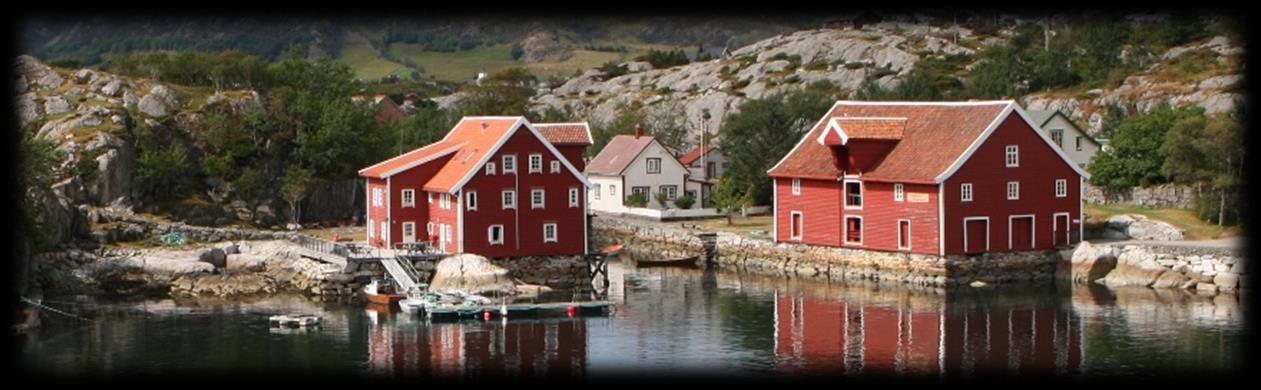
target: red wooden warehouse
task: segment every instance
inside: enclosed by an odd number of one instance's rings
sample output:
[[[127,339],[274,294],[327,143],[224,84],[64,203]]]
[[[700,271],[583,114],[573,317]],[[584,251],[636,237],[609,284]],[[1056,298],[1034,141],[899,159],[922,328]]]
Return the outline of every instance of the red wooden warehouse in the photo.
[[[976,254],[990,252],[1044,250],[1078,241],[1082,227],[1081,184],[1088,176],[1046,137],[1014,101],[924,102],[874,102],[840,101],[802,138],[792,151],[767,172],[774,182],[774,231],[775,241],[874,250],[939,255]]]
[[[584,144],[576,131],[586,132],[586,141],[591,140],[586,126],[535,126],[522,117],[464,117],[442,140],[360,170],[359,174],[367,179],[367,238],[370,245],[387,248],[403,243],[429,241],[446,253],[472,253],[490,257],[573,255],[587,253],[586,194],[588,183],[579,170],[549,139],[559,139],[579,157]]]

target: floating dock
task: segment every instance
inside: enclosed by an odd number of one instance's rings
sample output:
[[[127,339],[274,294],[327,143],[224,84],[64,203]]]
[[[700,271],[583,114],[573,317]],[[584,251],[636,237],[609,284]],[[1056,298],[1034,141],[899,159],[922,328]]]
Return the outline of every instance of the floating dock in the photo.
[[[301,328],[318,326],[321,321],[320,317],[313,315],[292,314],[288,315],[276,315],[269,317],[269,323],[274,328],[286,327],[289,328]]]
[[[514,319],[521,318],[525,319],[532,318],[598,315],[604,315],[610,312],[613,305],[608,301],[590,301],[586,302],[566,302],[496,305],[461,306],[456,305],[429,307],[424,310],[424,314],[431,320],[485,319],[504,318]]]

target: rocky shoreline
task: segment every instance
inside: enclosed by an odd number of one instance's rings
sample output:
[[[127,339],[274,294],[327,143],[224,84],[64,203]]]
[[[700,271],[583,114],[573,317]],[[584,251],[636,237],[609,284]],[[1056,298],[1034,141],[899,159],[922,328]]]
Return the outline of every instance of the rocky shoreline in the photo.
[[[1238,250],[1221,248],[1210,248],[1167,244],[1135,243],[1092,244],[1086,241],[1077,247],[1070,259],[1070,279],[1077,284],[1096,283],[1112,288],[1123,287],[1149,287],[1155,289],[1178,289],[1192,291],[1198,294],[1213,295],[1221,293],[1236,294],[1242,289],[1248,288],[1246,260]]]

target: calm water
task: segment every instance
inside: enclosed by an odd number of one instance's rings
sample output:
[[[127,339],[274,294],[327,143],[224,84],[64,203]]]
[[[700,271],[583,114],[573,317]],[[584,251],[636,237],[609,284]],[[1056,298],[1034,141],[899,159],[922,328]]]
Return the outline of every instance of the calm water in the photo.
[[[1004,289],[972,289],[947,294],[865,286],[849,286],[725,272],[658,268],[644,270],[614,262],[611,267],[612,299],[620,304],[610,317],[430,324],[406,314],[367,310],[361,305],[315,302],[299,296],[278,296],[250,302],[162,300],[124,303],[92,303],[71,298],[48,298],[48,304],[99,319],[93,323],[53,317],[39,333],[21,341],[21,359],[33,373],[84,375],[218,373],[343,373],[347,375],[470,378],[484,376],[597,378],[643,372],[658,378],[699,373],[728,375],[957,376],[1005,374],[1058,374],[1075,376],[1164,375],[1175,371],[1211,375],[1238,370],[1245,334],[1243,305],[1233,297],[1202,298],[1180,292],[1142,289],[1113,291],[1046,285]],[[324,316],[324,326],[315,330],[274,331],[267,324],[268,315],[306,311]]]

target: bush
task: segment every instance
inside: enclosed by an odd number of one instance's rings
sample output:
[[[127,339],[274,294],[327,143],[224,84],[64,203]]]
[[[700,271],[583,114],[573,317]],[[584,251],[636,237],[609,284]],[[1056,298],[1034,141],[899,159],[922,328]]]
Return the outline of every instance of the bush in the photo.
[[[682,50],[663,51],[651,50],[648,53],[634,58],[638,61],[644,61],[648,62],[656,69],[663,69],[675,66],[688,64],[690,61]]]
[[[511,48],[510,53],[513,60],[519,60],[524,54],[523,48],[520,43],[514,43]]]
[[[690,209],[694,205],[695,201],[693,197],[689,195],[679,197],[674,200],[674,205],[681,209]]]
[[[645,207],[647,203],[647,198],[644,193],[640,192],[641,193],[633,193],[627,196],[626,201],[624,202],[626,206],[633,207]]]
[[[667,193],[663,190],[661,190],[654,195],[654,200],[663,208],[668,209],[670,204]]]
[[[606,80],[620,76],[629,72],[627,66],[619,64],[613,61],[609,61],[596,69],[605,74],[600,80]]]

